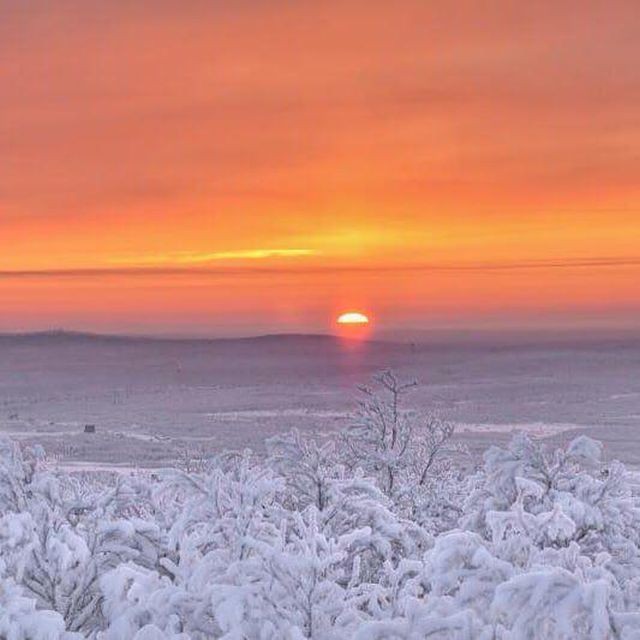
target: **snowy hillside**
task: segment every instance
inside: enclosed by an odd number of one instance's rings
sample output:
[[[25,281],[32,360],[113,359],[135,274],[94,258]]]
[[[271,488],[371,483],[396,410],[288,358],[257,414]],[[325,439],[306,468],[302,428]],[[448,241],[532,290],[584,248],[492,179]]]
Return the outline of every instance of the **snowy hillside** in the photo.
[[[452,441],[452,425],[430,414],[402,410],[411,388],[386,373],[362,391],[360,409],[342,431],[318,440],[294,431],[269,440],[266,458],[246,451],[207,458],[183,458],[181,468],[131,473],[64,473],[50,466],[43,450],[3,440],[0,449],[0,638],[15,640],[52,640],[89,638],[97,640],[254,640],[387,640],[628,639],[640,637],[640,502],[625,466],[609,460],[599,443],[583,435],[555,451],[520,434],[506,446],[492,446],[478,460]]]

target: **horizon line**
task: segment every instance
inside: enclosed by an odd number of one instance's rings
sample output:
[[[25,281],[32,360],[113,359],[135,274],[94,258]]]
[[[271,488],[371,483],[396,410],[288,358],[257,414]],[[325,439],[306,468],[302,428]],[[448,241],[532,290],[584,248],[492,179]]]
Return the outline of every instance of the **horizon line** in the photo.
[[[594,337],[621,337],[640,336],[640,327],[554,327],[549,326],[536,328],[524,327],[508,327],[440,328],[387,330],[380,333],[378,338],[357,339],[331,332],[265,332],[241,335],[219,335],[121,332],[106,332],[58,328],[34,330],[0,331],[0,339],[7,339],[61,337],[84,339],[133,341],[180,342],[198,341],[203,342],[226,342],[268,339],[289,339],[293,338],[312,339],[330,339],[350,342],[355,341],[373,344],[399,344],[417,342],[422,338],[483,338],[501,336],[506,338],[561,337],[573,336],[577,338]],[[397,336],[394,340],[391,336],[394,332]]]

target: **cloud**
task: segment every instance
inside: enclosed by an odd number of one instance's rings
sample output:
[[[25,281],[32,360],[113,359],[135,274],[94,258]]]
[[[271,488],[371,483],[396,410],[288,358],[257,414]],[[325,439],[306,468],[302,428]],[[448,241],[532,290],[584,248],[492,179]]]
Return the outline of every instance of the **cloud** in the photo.
[[[14,270],[0,270],[0,280],[27,278],[47,279],[66,278],[95,278],[117,276],[192,276],[229,277],[247,275],[288,275],[358,273],[378,273],[383,274],[421,272],[495,272],[537,270],[599,269],[632,267],[640,267],[640,257],[617,258],[607,257],[596,257],[585,259],[565,259],[529,261],[434,263],[418,263],[399,265],[377,266],[343,265],[316,266],[218,267],[194,266],[198,261],[178,263],[163,263],[162,262],[130,264],[121,267]],[[199,254],[199,258],[206,255],[229,256],[258,259],[272,256],[259,255],[260,252],[275,251],[281,256],[283,251],[307,251],[305,250],[256,250],[241,252],[222,252],[215,254]],[[302,255],[314,255],[313,251]],[[206,262],[213,259],[209,258],[201,262]]]
[[[263,260],[273,258],[290,258],[307,257],[321,255],[319,251],[303,248],[294,248],[272,249],[259,249],[207,252],[192,252],[186,251],[176,252],[160,255],[145,255],[127,256],[112,258],[108,262],[112,264],[118,264],[132,266],[160,266],[205,264],[210,262],[223,261],[254,260]]]

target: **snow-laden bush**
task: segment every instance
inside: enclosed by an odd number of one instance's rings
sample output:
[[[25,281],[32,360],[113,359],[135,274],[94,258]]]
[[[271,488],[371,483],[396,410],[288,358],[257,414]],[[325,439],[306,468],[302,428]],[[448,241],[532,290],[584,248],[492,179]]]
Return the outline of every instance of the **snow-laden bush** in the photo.
[[[98,583],[99,579],[107,570],[133,559],[143,566],[155,565],[162,545],[160,530],[152,520],[119,516],[121,484],[86,493],[81,500],[74,482],[68,482],[49,473],[39,461],[42,455],[29,449],[23,453],[15,443],[4,441],[0,445],[0,485],[4,488],[0,495],[0,507],[4,515],[0,518],[0,540],[4,573],[18,581],[27,596],[33,598],[42,609],[51,609],[61,615],[69,631],[84,631],[94,628],[102,618],[100,604],[102,598]]]
[[[109,477],[53,472],[40,449],[22,448],[9,440],[0,442],[0,640],[303,640],[462,640],[599,640],[640,638],[640,505],[627,472],[620,463],[605,461],[602,445],[584,436],[553,452],[525,436],[518,436],[506,447],[490,447],[476,473],[467,477],[457,465],[461,452],[452,445],[449,425],[407,413],[400,404],[407,387],[386,373],[379,379],[386,397],[368,390],[355,425],[339,436],[318,441],[293,432],[269,440],[264,460],[249,453],[229,454],[153,474]]]
[[[415,382],[402,382],[392,372],[386,371],[374,378],[372,386],[360,386],[361,395],[353,422],[344,432],[341,439],[341,459],[349,470],[360,469],[376,480],[378,487],[392,500],[396,513],[403,513],[435,534],[453,527],[461,513],[460,506],[464,485],[459,468],[452,464],[455,455],[458,459],[464,450],[459,445],[452,444],[453,425],[432,413],[422,414],[407,410],[403,405],[404,397],[417,386]]]
[[[0,638],[11,640],[73,640],[82,636],[65,632],[65,620],[59,613],[49,610],[37,610],[35,600],[24,596],[21,589],[15,585],[12,579],[0,576]]]
[[[465,528],[477,531],[490,546],[497,557],[509,563],[517,574],[498,588],[491,613],[520,637],[527,637],[524,628],[535,628],[548,637],[579,637],[598,638],[623,637],[620,627],[626,627],[624,637],[629,637],[636,624],[635,612],[640,606],[640,502],[633,492],[627,471],[619,462],[603,463],[601,444],[585,436],[575,439],[565,448],[550,452],[541,444],[519,434],[507,448],[492,447],[485,453],[483,469],[469,481],[472,487],[461,523]]]

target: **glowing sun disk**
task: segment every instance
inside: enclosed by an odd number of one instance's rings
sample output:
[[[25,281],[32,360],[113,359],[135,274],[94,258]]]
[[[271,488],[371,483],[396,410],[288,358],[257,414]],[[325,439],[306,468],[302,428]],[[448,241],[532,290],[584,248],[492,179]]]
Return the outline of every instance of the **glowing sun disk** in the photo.
[[[348,312],[340,315],[337,319],[337,323],[343,325],[365,325],[369,324],[369,318],[365,315],[359,312]]]

